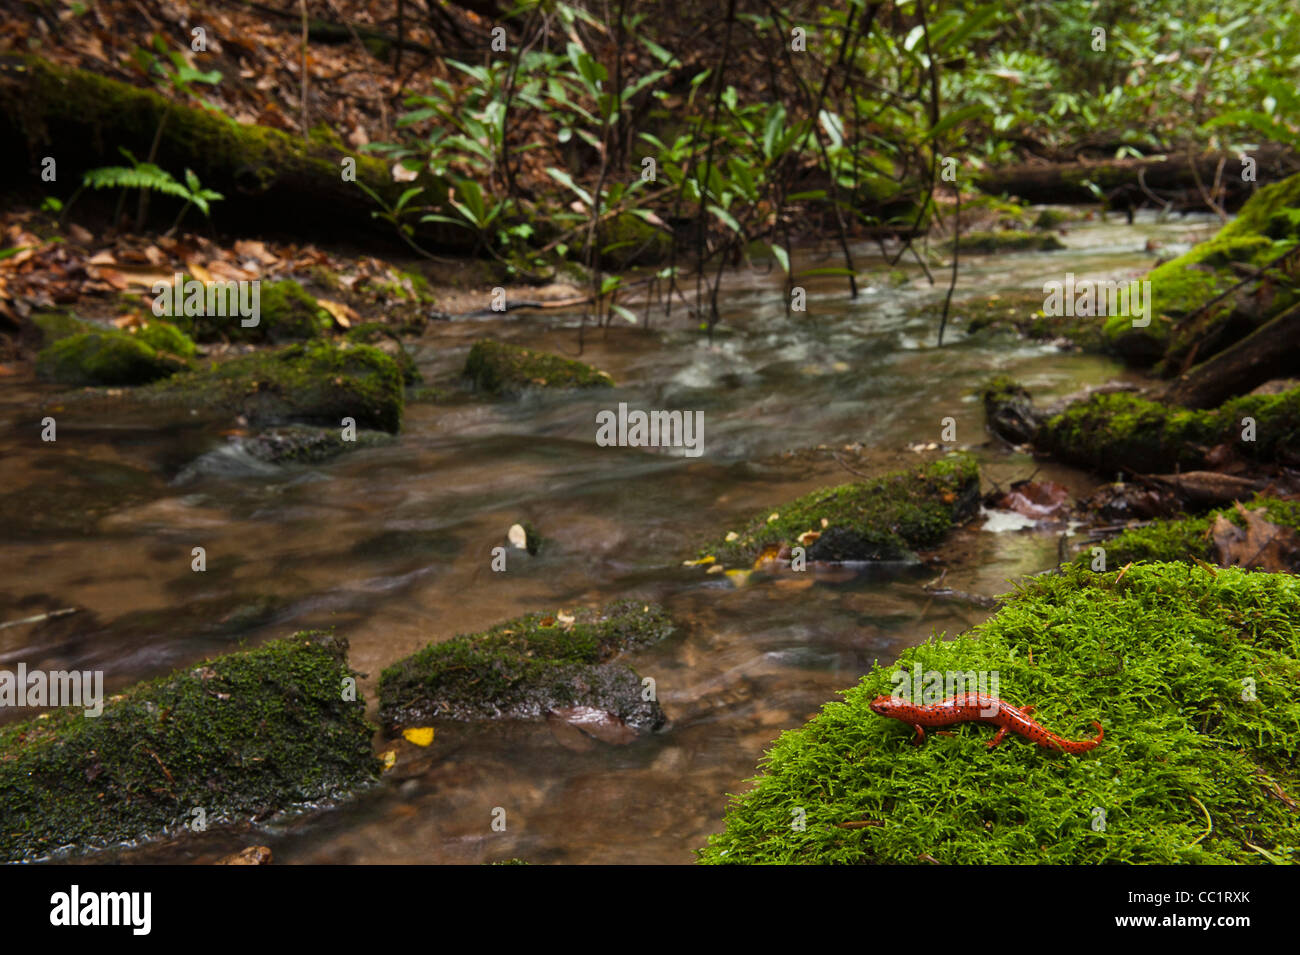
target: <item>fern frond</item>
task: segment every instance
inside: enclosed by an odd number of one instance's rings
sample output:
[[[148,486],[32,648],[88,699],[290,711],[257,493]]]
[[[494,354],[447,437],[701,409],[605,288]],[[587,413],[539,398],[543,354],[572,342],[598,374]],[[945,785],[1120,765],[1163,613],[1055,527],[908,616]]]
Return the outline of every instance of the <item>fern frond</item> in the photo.
[[[189,198],[189,190],[164,170],[157,166],[149,163],[141,163],[134,167],[117,166],[103,167],[87,171],[83,177],[83,186],[94,189],[116,188],[133,189],[146,189],[182,198]]]

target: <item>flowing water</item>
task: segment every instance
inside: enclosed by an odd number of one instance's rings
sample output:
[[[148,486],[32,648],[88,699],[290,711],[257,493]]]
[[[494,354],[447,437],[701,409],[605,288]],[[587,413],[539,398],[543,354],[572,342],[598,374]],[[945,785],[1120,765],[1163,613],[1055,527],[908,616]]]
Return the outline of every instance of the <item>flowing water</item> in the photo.
[[[934,567],[757,582],[741,588],[681,561],[752,514],[818,486],[854,479],[831,459],[781,456],[788,449],[859,444],[907,459],[909,445],[939,441],[942,418],[955,418],[958,444],[976,450],[988,485],[1030,476],[1035,461],[988,445],[981,407],[969,390],[993,372],[1025,381],[1040,402],[1122,375],[1114,362],[1003,336],[962,338],[959,303],[944,348],[933,345],[946,273],[931,287],[914,265],[897,285],[886,263],[861,248],[864,293],[850,302],[839,278],[808,281],[808,311],[786,316],[780,275],[742,269],[723,279],[721,325],[712,342],[681,319],[644,330],[588,331],[584,357],[621,383],[613,392],[530,395],[516,401],[470,399],[408,406],[400,440],[311,467],[262,466],[224,448],[228,438],[164,418],[133,420],[80,408],[58,412],[58,442],[41,443],[38,407],[58,392],[24,377],[0,379],[0,622],[71,606],[79,613],[0,630],[0,665],[104,670],[107,692],[208,656],[310,627],[334,627],[347,638],[368,699],[381,669],[422,646],[533,610],[558,610],[628,596],[663,601],[679,626],[671,640],[629,660],[655,683],[670,724],[659,734],[616,747],[549,724],[439,725],[434,745],[422,750],[400,741],[398,766],[357,800],[243,831],[220,831],[97,855],[103,861],[204,861],[254,842],[271,845],[277,862],[482,862],[518,856],[534,862],[683,863],[720,826],[728,794],[744,791],[762,752],[783,731],[800,725],[870,668],[939,631],[955,635],[988,615],[968,605],[932,601],[922,590]],[[1068,234],[1066,251],[966,258],[957,297],[1036,288],[1052,278],[1139,275],[1155,261],[1143,245],[1154,237],[1175,253],[1213,228],[1205,219],[1160,224],[1141,216],[1137,225],[1087,223]],[[488,335],[573,355],[577,314],[515,312],[498,320],[440,325],[411,347],[429,381],[458,369],[474,339]],[[1057,534],[987,531],[976,521],[963,535],[961,560],[949,566],[947,586],[987,595],[1006,592],[1009,580],[1056,564]],[[633,408],[704,411],[703,457],[595,445],[595,414],[622,401]],[[506,574],[491,571],[491,550],[520,519],[533,522],[549,544],[535,559],[512,553]],[[1085,493],[1093,481],[1067,469],[1048,466],[1038,473]],[[206,548],[207,573],[189,569],[194,546]],[[837,264],[809,250],[795,268]],[[497,806],[507,813],[504,833],[490,827]]]

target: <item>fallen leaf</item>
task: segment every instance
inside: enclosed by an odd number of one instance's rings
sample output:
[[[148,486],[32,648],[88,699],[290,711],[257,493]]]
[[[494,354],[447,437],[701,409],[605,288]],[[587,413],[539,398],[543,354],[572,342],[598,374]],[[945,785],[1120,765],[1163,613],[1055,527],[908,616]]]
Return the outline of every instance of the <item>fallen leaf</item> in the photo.
[[[349,328],[353,320],[357,319],[357,313],[346,304],[326,299],[317,298],[316,303],[330,314],[338,325],[344,328]]]
[[[389,750],[380,754],[381,766],[381,771],[387,771],[392,769],[396,762],[396,750]]]
[[[428,727],[414,727],[404,729],[402,733],[403,738],[415,745],[423,747],[429,746],[433,741],[435,733],[434,728]]]
[[[1266,520],[1264,508],[1248,511],[1238,502],[1235,508],[1246,524],[1243,529],[1222,515],[1218,516],[1211,528],[1211,538],[1214,544],[1216,562],[1222,567],[1234,566],[1276,572],[1293,572],[1300,563],[1300,535],[1290,528],[1280,526]]]

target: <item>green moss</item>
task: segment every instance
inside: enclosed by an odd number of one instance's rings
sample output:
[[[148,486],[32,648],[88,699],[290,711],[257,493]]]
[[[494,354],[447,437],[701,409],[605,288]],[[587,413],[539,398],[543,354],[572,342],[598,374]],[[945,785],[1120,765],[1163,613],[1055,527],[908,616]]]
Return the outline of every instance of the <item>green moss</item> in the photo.
[[[1002,230],[1000,231],[975,231],[960,236],[960,252],[971,254],[984,254],[1005,251],[1053,251],[1066,248],[1054,235],[1015,230]],[[951,239],[941,247],[946,251],[951,251],[955,243]]]
[[[58,340],[82,333],[103,330],[64,311],[34,313],[30,316],[30,321],[39,333],[41,346],[47,346]]]
[[[68,845],[82,849],[160,835],[194,822],[194,810],[202,809],[207,825],[245,820],[347,794],[378,776],[362,700],[344,702],[344,681],[357,675],[346,666],[346,641],[319,633],[301,633],[254,650],[218,657],[198,666],[132,687],[104,704],[102,715],[87,718],[80,707],[0,727],[0,859],[38,858]]]
[[[600,256],[603,264],[609,268],[622,269],[637,264],[656,264],[667,259],[672,249],[672,237],[670,233],[651,224],[631,213],[621,213],[600,226],[598,241]]]
[[[258,324],[245,327],[242,317],[236,314],[222,315],[175,316],[173,320],[199,341],[217,341],[281,344],[318,338],[332,327],[332,318],[298,282],[287,280],[259,283],[258,297]]]
[[[241,413],[257,424],[300,422],[339,427],[344,417],[352,417],[359,428],[376,428],[394,433],[400,429],[404,402],[401,373],[392,358],[370,346],[345,343],[342,348],[327,341],[316,341],[228,359],[161,383],[150,389],[150,397],[160,402],[183,402],[193,406]]]
[[[1117,568],[1131,561],[1144,561],[1148,562],[1198,560],[1211,561],[1214,556],[1214,546],[1209,532],[1218,517],[1223,516],[1239,526],[1245,527],[1245,522],[1235,507],[1229,506],[1206,515],[1154,521],[1145,527],[1128,530],[1102,543],[1106,553],[1107,566]],[[1266,518],[1272,523],[1300,531],[1300,502],[1280,500],[1265,496],[1259,496],[1244,506],[1249,510],[1264,509]],[[1075,561],[1082,566],[1090,566],[1092,559],[1090,551],[1084,551]]]
[[[185,361],[157,351],[147,343],[123,332],[111,330],[81,332],[57,339],[43,349],[37,356],[36,371],[41,378],[62,384],[78,386],[126,386],[144,384],[168,377],[185,367]]]
[[[1231,343],[1232,337],[1220,337],[1221,326],[1233,318],[1233,302],[1225,301],[1197,319],[1191,326],[1179,327],[1178,322],[1239,282],[1241,275],[1231,267],[1236,263],[1259,267],[1277,255],[1276,241],[1297,237],[1297,226],[1283,210],[1300,208],[1300,173],[1258,191],[1214,237],[1197,245],[1184,254],[1155,268],[1150,274],[1153,323],[1144,328],[1133,328],[1129,317],[1113,316],[1106,322],[1102,333],[1110,348],[1132,364],[1147,365],[1164,356],[1173,371],[1181,367],[1181,358],[1200,342],[1197,357],[1201,361]],[[1295,300],[1279,297],[1264,320]],[[1217,347],[1203,347],[1209,341]]]
[[[1101,326],[1097,318],[1084,316],[1046,315],[1043,309],[1045,298],[1043,292],[1024,290],[996,294],[964,301],[957,305],[958,313],[967,317],[967,331],[973,333],[989,328],[1007,327],[1028,338],[1035,340],[1051,340],[1066,339],[1083,349],[1100,350],[1103,344]]]
[[[740,530],[701,549],[700,556],[713,556],[718,563],[749,566],[765,551],[797,546],[809,532],[819,536],[806,545],[806,559],[816,561],[909,559],[913,549],[938,544],[955,524],[973,514],[978,501],[979,471],[974,456],[960,452],[914,470],[892,472],[875,479],[822,489],[756,515]]]
[[[349,330],[343,337],[348,342],[376,346],[395,360],[406,385],[419,385],[423,380],[412,357],[405,348],[399,335],[389,326],[382,323],[374,322],[363,324]]]
[[[937,639],[905,652],[894,666],[878,666],[805,726],[782,735],[763,759],[753,790],[732,800],[724,832],[711,838],[700,859],[707,863],[1173,864],[1286,862],[1300,851],[1300,817],[1280,793],[1297,793],[1300,749],[1300,581],[1290,575],[1221,570],[1216,575],[1188,564],[1135,565],[1117,582],[1115,573],[1096,575],[1076,567],[1036,579],[991,619],[955,640]],[[989,750],[990,726],[956,725],[950,738],[930,733],[924,745],[912,746],[910,726],[873,714],[869,702],[894,690],[893,674],[916,666],[924,673],[997,673],[999,696],[1017,705],[1036,704],[1035,720],[1068,739],[1092,737],[1091,720],[1102,723],[1106,738],[1095,750],[1078,757],[1043,749],[1015,735]]]
[[[184,358],[193,358],[197,351],[195,343],[183,332],[173,324],[157,320],[151,320],[133,331],[134,336],[158,352],[175,355]]]
[[[1203,463],[1205,449],[1228,442],[1245,455],[1264,461],[1290,461],[1300,457],[1300,388],[1273,395],[1246,395],[1231,400],[1216,409],[1196,410],[1168,406],[1127,393],[1101,394],[1074,404],[1045,423],[1035,440],[1039,447],[1063,461],[1110,473],[1125,467],[1139,472],[1172,471],[1175,467],[1196,468]],[[1255,440],[1243,440],[1245,418],[1255,419]]]
[[[641,681],[630,667],[609,662],[621,652],[647,647],[666,638],[674,628],[661,606],[628,600],[615,602],[599,611],[579,609],[567,623],[556,615],[532,613],[484,631],[431,645],[384,670],[379,682],[380,716],[389,733],[402,726],[425,725],[432,719],[481,720],[498,718],[541,719],[555,707],[583,705],[608,711],[634,727],[656,729],[664,720],[656,701],[642,699]]]
[[[495,394],[519,392],[532,387],[563,388],[596,388],[612,387],[613,382],[609,375],[582,362],[547,353],[485,339],[471,347],[463,373],[480,389]]]

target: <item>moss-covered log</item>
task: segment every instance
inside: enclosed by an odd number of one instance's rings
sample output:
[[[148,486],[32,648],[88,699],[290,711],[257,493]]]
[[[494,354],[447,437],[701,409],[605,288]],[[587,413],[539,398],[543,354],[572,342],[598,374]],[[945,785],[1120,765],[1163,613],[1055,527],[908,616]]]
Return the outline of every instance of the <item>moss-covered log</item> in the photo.
[[[1259,190],[1215,237],[1197,245],[1183,255],[1155,268],[1150,274],[1152,322],[1147,327],[1134,327],[1129,316],[1113,315],[1104,323],[1103,332],[1109,348],[1130,364],[1145,366],[1161,361],[1161,371],[1169,376],[1181,373],[1193,362],[1202,362],[1245,337],[1300,299],[1300,295],[1283,283],[1249,283],[1236,294],[1227,294],[1242,281],[1243,275],[1276,259],[1293,240],[1300,239],[1300,173]]]
[[[349,794],[378,777],[378,764],[369,745],[372,729],[364,720],[364,702],[344,690],[356,676],[346,663],[346,640],[317,632],[304,632],[250,651],[233,653],[131,688],[105,702],[100,716],[86,716],[80,707],[0,727],[0,859],[13,860],[45,856],[67,845],[79,850],[161,835],[202,821],[206,826],[255,818]]]
[[[1067,566],[1060,575],[1037,578],[994,617],[955,640],[933,640],[872,671],[806,726],[783,734],[764,758],[752,791],[733,799],[723,831],[700,854],[707,863],[1095,864],[1284,863],[1300,857],[1300,816],[1293,807],[1300,792],[1300,699],[1300,584],[1294,576],[1173,564],[1134,565],[1121,578]],[[870,701],[903,685],[894,675],[916,671],[945,685],[920,702],[947,695],[948,678],[998,677],[997,695],[1016,705],[1035,704],[1034,720],[1071,740],[1094,736],[1090,721],[1100,721],[1106,734],[1099,747],[1079,757],[1044,749],[1014,734],[990,750],[991,726],[955,725],[951,737],[930,734],[922,746],[912,745],[912,728],[871,712]]]
[[[260,126],[242,125],[219,114],[170,101],[156,92],[30,56],[0,65],[0,136],[8,147],[0,153],[0,169],[26,181],[39,172],[42,158],[51,155],[58,163],[57,197],[66,200],[86,169],[123,164],[122,146],[142,160],[149,155],[154,136],[162,125],[156,164],[180,179],[186,167],[197,173],[204,186],[223,194],[224,200],[213,205],[213,221],[234,232],[287,223],[318,236],[355,238],[358,233],[394,239],[393,231],[371,215],[378,206],[357,184],[361,182],[393,204],[410,183],[394,181],[385,163],[371,157],[346,153],[330,144]],[[419,238],[449,248],[466,249],[468,231],[444,225],[415,225]],[[446,196],[446,187],[425,173],[413,184],[426,186],[426,197]],[[355,160],[355,181],[343,181],[343,159]],[[180,201],[156,199],[154,205],[174,216]]]
[[[808,561],[881,561],[914,558],[913,549],[937,545],[955,525],[974,515],[979,499],[979,469],[974,457],[962,452],[945,457],[917,469],[891,472],[878,478],[822,489],[756,515],[741,528],[700,549],[701,562],[748,566],[763,554],[788,558],[795,546],[803,546]]]
[[[570,617],[536,612],[474,634],[463,635],[429,646],[383,671],[379,685],[380,715],[387,732],[394,733],[404,726],[427,725],[430,720],[541,719],[557,708],[580,706],[605,711],[636,730],[653,730],[665,723],[664,715],[656,699],[645,699],[641,679],[631,667],[612,660],[622,652],[647,647],[667,637],[674,629],[662,607],[637,601],[619,601],[599,610],[579,610]]]
[[[1099,394],[1074,404],[1046,421],[1035,436],[1035,445],[1060,460],[1109,474],[1124,469],[1144,473],[1203,468],[1208,450],[1227,443],[1243,455],[1261,461],[1275,461],[1290,465],[1300,464],[1300,388],[1269,395],[1245,395],[1208,410],[1182,409],[1126,393]]]
[[[608,374],[580,361],[491,340],[485,340],[474,344],[467,358],[464,374],[478,388],[492,394],[516,393],[532,388],[605,388],[614,385]]]

